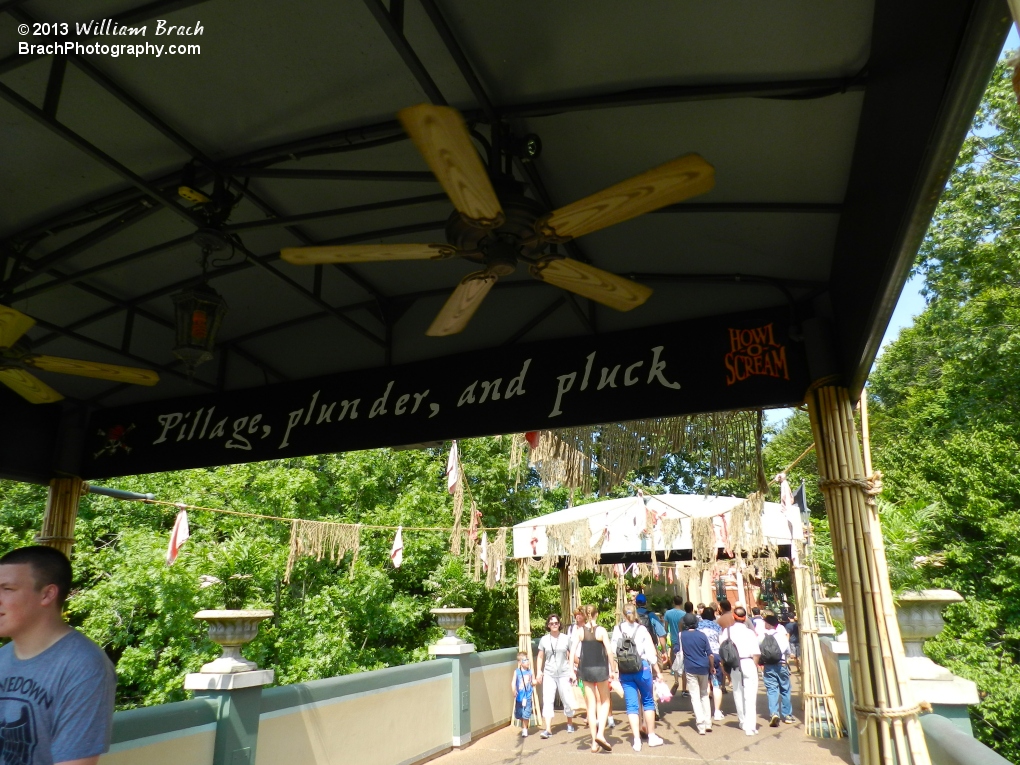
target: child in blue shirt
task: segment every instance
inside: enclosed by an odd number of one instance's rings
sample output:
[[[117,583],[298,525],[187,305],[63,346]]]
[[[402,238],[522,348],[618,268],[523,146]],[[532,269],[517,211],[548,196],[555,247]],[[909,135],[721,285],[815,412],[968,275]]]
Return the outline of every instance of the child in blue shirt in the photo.
[[[511,688],[514,695],[514,717],[521,721],[522,730],[520,735],[527,738],[529,724],[532,714],[533,678],[528,657],[526,652],[518,652],[518,665],[514,673]]]

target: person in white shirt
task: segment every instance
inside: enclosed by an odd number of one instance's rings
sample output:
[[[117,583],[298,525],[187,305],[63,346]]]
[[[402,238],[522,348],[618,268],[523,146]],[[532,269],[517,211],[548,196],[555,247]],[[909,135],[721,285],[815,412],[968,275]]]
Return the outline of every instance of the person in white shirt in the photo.
[[[785,628],[779,624],[778,618],[773,612],[766,612],[759,637],[762,651],[763,680],[767,694],[770,718],[770,727],[778,727],[781,721],[791,724],[797,722],[792,713],[790,678],[787,662],[790,650],[790,642]],[[766,639],[770,637],[775,638],[781,656],[778,662],[768,662]]]
[[[641,750],[639,715],[643,713],[645,724],[648,734],[648,746],[653,747],[663,745],[663,739],[654,733],[655,719],[655,704],[653,692],[653,675],[660,677],[656,648],[652,638],[647,629],[637,621],[638,610],[636,605],[628,603],[624,607],[625,621],[615,627],[610,641],[612,653],[619,665],[619,650],[625,637],[633,641],[641,662],[641,669],[636,672],[625,672],[620,668],[619,679],[624,691],[627,713],[633,735],[633,748],[636,752]]]
[[[546,625],[549,632],[539,641],[535,684],[542,687],[542,711],[546,727],[540,736],[545,740],[551,736],[551,722],[554,715],[554,701],[558,692],[567,721],[566,731],[570,733],[575,731],[573,723],[574,711],[572,707],[573,689],[571,684],[569,659],[571,643],[568,637],[560,631],[561,624],[559,615],[553,613],[548,617]]]
[[[734,625],[722,630],[722,640],[730,639],[736,648],[740,658],[740,663],[737,669],[730,671],[736,709],[740,726],[749,737],[757,734],[757,722],[756,701],[758,686],[758,664],[760,656],[759,641],[753,630],[746,625],[747,613],[745,607],[739,606],[733,609]]]

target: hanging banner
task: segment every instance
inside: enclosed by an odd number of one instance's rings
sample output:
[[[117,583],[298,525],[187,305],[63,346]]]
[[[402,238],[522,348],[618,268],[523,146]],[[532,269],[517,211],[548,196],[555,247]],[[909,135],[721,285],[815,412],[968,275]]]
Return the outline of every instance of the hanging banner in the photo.
[[[412,363],[246,389],[101,410],[91,414],[80,476],[89,479],[382,447],[433,443],[443,440],[695,413],[800,404],[809,382],[803,345],[789,338],[790,313],[785,307],[653,326],[641,329],[510,346]]]

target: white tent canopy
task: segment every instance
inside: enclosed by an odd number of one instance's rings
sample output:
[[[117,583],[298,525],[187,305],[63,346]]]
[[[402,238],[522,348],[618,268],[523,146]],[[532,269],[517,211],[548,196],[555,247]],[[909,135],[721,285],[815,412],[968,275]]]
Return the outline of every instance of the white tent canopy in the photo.
[[[549,552],[546,529],[551,526],[587,520],[593,547],[605,533],[601,549],[602,562],[616,562],[623,558],[630,560],[647,555],[651,559],[651,540],[645,532],[647,512],[655,513],[657,519],[653,535],[657,560],[690,558],[683,554],[692,550],[692,517],[714,517],[717,548],[726,549],[731,510],[747,500],[738,497],[664,494],[614,499],[572,507],[523,522],[513,526],[513,556],[517,559],[544,556]],[[803,541],[803,529],[799,510],[796,505],[786,510],[778,503],[765,502],[761,528],[766,542],[776,546],[789,546],[794,541]],[[680,533],[669,540],[663,536],[663,519],[676,519],[680,521]]]

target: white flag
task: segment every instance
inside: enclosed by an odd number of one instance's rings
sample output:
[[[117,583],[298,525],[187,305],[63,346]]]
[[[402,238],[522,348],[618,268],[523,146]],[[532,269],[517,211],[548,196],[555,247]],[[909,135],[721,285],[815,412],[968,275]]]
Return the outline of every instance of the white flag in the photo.
[[[177,516],[171,534],[166,557],[167,565],[172,565],[176,559],[180,548],[183,544],[190,537],[190,533],[188,519],[186,510],[181,509]]]
[[[453,494],[460,478],[458,451],[456,439],[454,440],[450,451],[446,470],[448,485],[448,493]]]
[[[397,528],[397,530],[390,553],[391,560],[395,568],[399,568],[402,564],[403,553],[402,526]]]
[[[488,572],[488,562],[487,558],[488,554],[488,546],[487,533],[483,531],[482,536],[480,555],[482,567],[483,571]]]

